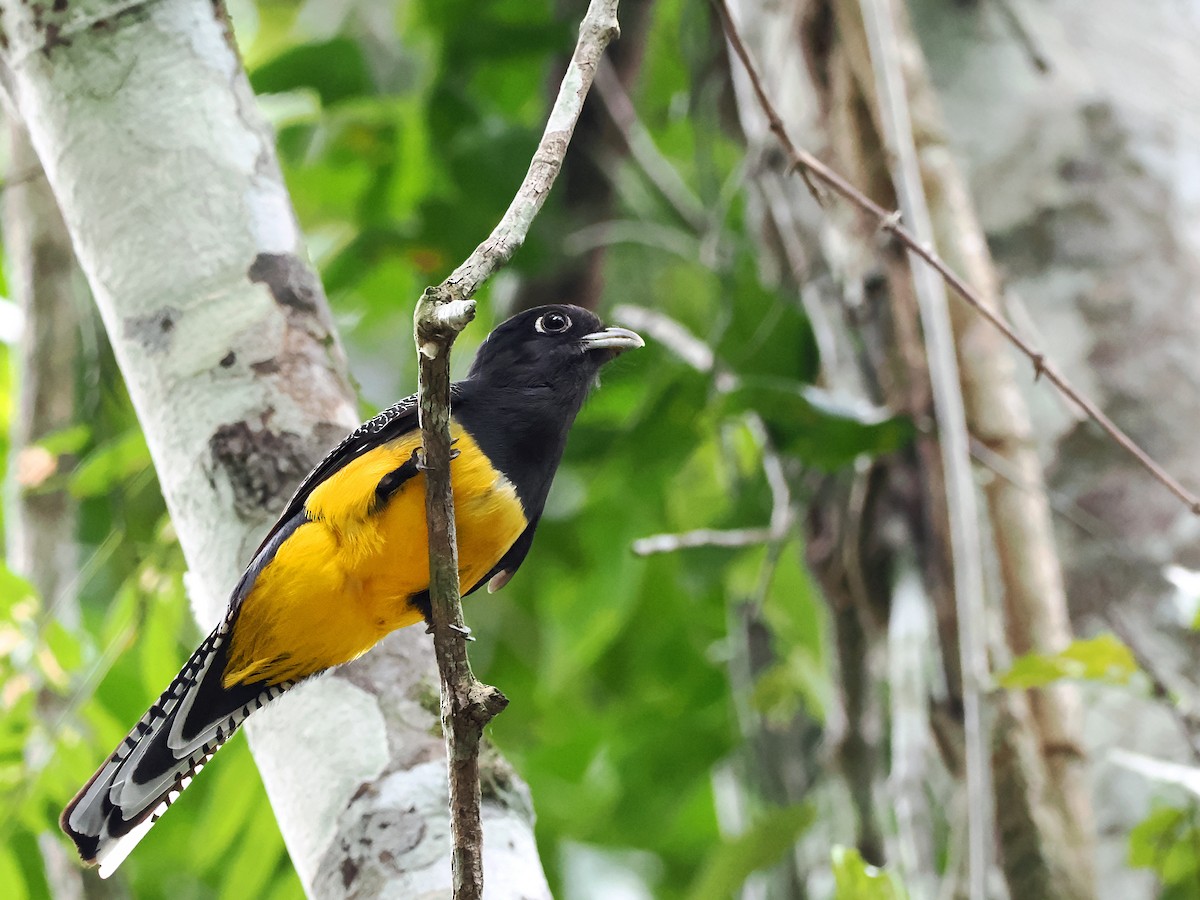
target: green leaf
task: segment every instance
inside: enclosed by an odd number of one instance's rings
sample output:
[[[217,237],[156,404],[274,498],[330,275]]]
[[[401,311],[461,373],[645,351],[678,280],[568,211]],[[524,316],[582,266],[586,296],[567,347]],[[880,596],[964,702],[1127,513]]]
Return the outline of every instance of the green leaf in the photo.
[[[1194,889],[1197,884],[1197,874],[1200,870],[1200,834],[1195,826],[1186,829],[1178,841],[1171,845],[1164,856],[1159,870],[1161,879],[1168,884],[1190,884]]]
[[[290,48],[257,68],[250,76],[251,84],[257,93],[272,93],[289,92],[306,87],[316,91],[320,97],[323,105],[328,106],[345,99],[374,93],[375,89],[361,49],[356,42],[348,38],[335,38],[325,42],[304,44]]]
[[[827,678],[813,657],[801,648],[793,648],[785,659],[767,668],[755,682],[752,694],[752,702],[756,710],[771,722],[783,726],[803,710],[816,721],[824,720]]]
[[[75,454],[81,452],[91,438],[91,428],[85,424],[78,424],[44,435],[36,444],[56,456],[66,454]]]
[[[27,580],[13,572],[0,559],[0,620],[12,620],[14,616],[14,609],[18,609],[20,621],[25,621],[31,618],[40,604],[37,592]]]
[[[782,452],[797,456],[807,463],[826,469],[833,469],[848,464],[861,454],[879,455],[899,449],[911,439],[912,427],[909,421],[884,409],[833,394],[815,386],[773,378],[746,379],[717,403],[717,413],[726,416],[751,411],[756,412],[763,420],[775,444]]]
[[[285,852],[278,838],[278,827],[271,807],[264,803],[254,810],[249,818],[242,840],[222,864],[221,896],[230,898],[262,896]]]
[[[164,583],[151,592],[144,605],[144,613],[139,632],[137,643],[143,685],[149,697],[165,688],[176,674],[182,662],[178,644],[179,636],[188,632],[188,609],[182,593],[167,575],[143,569],[141,578],[144,582],[159,579]]]
[[[70,631],[58,621],[52,619],[44,624],[42,630],[42,639],[47,648],[54,658],[63,669],[70,671],[80,668],[84,662],[83,650],[78,636]]]
[[[1147,817],[1129,832],[1129,865],[1136,868],[1157,868],[1167,847],[1175,841],[1182,828],[1186,827],[1186,815],[1184,811],[1171,806],[1161,805],[1154,808]]]
[[[866,864],[857,849],[835,846],[831,853],[837,900],[902,900],[907,895],[891,874],[882,869]]]
[[[5,895],[8,900],[23,900],[30,896],[23,869],[16,859],[14,849],[10,846],[0,844],[0,884],[4,885]]]
[[[690,900],[715,900],[735,895],[748,877],[756,871],[767,867],[778,861],[815,819],[814,811],[809,805],[769,811],[740,836],[724,842],[713,850],[705,866],[687,894]]]
[[[1129,866],[1153,870],[1166,887],[1184,886],[1194,891],[1200,869],[1200,829],[1197,825],[1195,807],[1183,809],[1159,804],[1146,818],[1132,829],[1129,836]],[[1191,896],[1195,895],[1164,890],[1162,896]]]
[[[151,465],[151,459],[144,435],[139,429],[135,428],[127,431],[122,435],[100,446],[86,456],[71,476],[70,491],[77,498],[95,497],[105,494],[118,484],[143,471]]]
[[[1138,670],[1137,664],[1129,650],[1119,639],[1109,633],[1092,638],[1076,640],[1059,654],[1046,655],[1033,653],[1024,655],[1015,660],[1009,671],[998,676],[997,681],[1003,687],[1021,689],[1041,687],[1064,678],[1080,679],[1125,685]]]

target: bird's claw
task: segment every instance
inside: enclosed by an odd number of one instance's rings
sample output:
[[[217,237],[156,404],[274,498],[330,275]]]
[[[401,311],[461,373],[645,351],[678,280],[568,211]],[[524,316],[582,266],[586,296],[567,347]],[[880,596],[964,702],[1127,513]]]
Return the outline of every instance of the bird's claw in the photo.
[[[464,625],[450,624],[448,627],[453,631],[459,634],[467,641],[475,641],[470,628]],[[432,634],[436,631],[433,622],[428,622],[425,634]]]
[[[428,469],[425,459],[424,447],[419,447],[415,448],[410,459],[414,464],[417,470],[422,472]],[[456,459],[462,454],[460,450],[454,448],[459,439],[453,439],[451,442],[450,462]]]

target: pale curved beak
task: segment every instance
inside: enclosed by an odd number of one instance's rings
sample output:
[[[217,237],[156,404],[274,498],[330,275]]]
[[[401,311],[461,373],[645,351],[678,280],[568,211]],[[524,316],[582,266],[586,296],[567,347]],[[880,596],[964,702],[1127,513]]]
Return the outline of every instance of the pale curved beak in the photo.
[[[586,351],[599,350],[611,350],[614,355],[625,351],[644,347],[645,343],[641,336],[631,330],[619,327],[607,327],[602,331],[591,333],[581,338],[581,344]]]

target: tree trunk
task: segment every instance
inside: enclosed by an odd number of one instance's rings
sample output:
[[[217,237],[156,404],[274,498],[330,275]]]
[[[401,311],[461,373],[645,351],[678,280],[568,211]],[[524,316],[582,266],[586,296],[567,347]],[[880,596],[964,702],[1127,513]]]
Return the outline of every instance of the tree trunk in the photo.
[[[48,7],[5,0],[2,10],[6,80],[50,179],[143,425],[167,503],[190,567],[188,586],[201,627],[211,628],[260,536],[302,475],[357,419],[342,350],[320,284],[305,260],[302,241],[275,157],[272,135],[258,113],[221,4],[182,0],[132,6],[118,2]],[[414,896],[450,890],[444,750],[437,731],[437,693],[430,642],[416,631],[393,637],[362,660],[303,686],[248,723],[251,745],[300,878],[312,896]],[[527,791],[503,761],[495,761],[484,778],[498,787],[486,794],[484,816],[489,895],[544,898],[549,893],[535,848]]]
[[[77,368],[79,360],[81,312],[89,302],[60,213],[24,128],[10,117],[8,124],[11,177],[4,198],[4,239],[9,288],[23,315],[19,363],[20,391],[11,429],[12,461],[5,495],[10,513],[6,526],[6,560],[11,569],[27,579],[42,599],[41,621],[55,620],[69,628],[80,625],[76,591],[79,560],[77,537],[78,507],[65,486],[50,488],[51,479],[70,467],[69,455],[52,452],[37,442],[77,422]],[[58,837],[48,831],[37,836],[50,891],[58,900],[75,900],[84,896],[84,879]],[[63,713],[63,699],[45,688],[38,693],[38,711],[44,722],[56,721]],[[36,752],[44,752],[39,735]]]
[[[78,570],[78,547],[76,539],[77,506],[66,489],[47,490],[46,481],[68,467],[57,455],[35,445],[44,438],[75,423],[81,312],[88,300],[64,224],[51,191],[23,127],[15,121],[8,122],[13,178],[4,195],[4,233],[10,291],[24,313],[19,365],[20,392],[11,435],[14,463],[7,488],[13,516],[6,531],[6,557],[13,569],[28,579],[42,598],[45,610],[70,627],[78,624],[78,607],[72,585]]]

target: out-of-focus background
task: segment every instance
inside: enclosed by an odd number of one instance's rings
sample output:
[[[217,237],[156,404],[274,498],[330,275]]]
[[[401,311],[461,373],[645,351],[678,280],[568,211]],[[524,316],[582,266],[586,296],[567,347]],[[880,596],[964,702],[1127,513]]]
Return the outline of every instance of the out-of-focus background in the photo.
[[[505,591],[468,600],[475,668],[513,701],[489,734],[532,789],[539,854],[555,896],[571,900],[964,896],[967,807],[987,800],[965,791],[962,669],[941,467],[910,267],[893,242],[840,199],[792,174],[708,3],[697,0],[626,0],[621,27],[548,204],[513,263],[480,294],[480,315],[454,351],[461,372],[490,326],[522,307],[566,300],[642,332],[649,346],[614,363],[578,420],[528,564]],[[897,205],[893,107],[882,101],[880,39],[899,54],[937,247],[1021,331],[1171,471],[1200,469],[1195,423],[1200,375],[1200,4],[1186,0],[739,1],[732,9],[793,138],[891,209]],[[76,869],[54,821],[60,808],[165,686],[200,637],[184,594],[184,562],[107,338],[39,186],[37,162],[14,136],[5,172],[0,332],[0,444],[7,462],[0,600],[0,892],[4,897],[293,898],[303,895],[243,738],[234,740],[108,884]],[[1194,518],[963,307],[953,309],[982,529],[989,681],[995,897],[1200,898],[1193,642],[1200,559]],[[274,126],[290,194],[346,344],[364,416],[415,390],[412,306],[491,230],[526,170],[586,4],[575,0],[230,0],[232,26],[262,108]],[[49,297],[22,312],[29,271]]]

